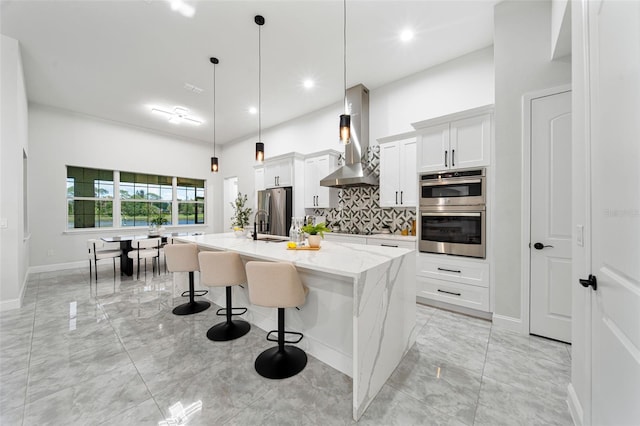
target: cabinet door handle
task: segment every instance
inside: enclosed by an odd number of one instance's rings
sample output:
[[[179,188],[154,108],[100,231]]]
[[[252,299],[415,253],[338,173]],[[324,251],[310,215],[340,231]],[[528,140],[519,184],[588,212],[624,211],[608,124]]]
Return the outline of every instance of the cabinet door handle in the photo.
[[[448,150],[445,150],[445,162],[444,166],[447,167],[448,167]]]
[[[437,270],[442,271],[444,271],[456,273],[461,273],[461,271],[459,270],[455,270],[443,268],[438,267]]]
[[[403,202],[403,191],[400,191],[400,203],[402,206]]]
[[[457,296],[461,296],[461,293],[452,292],[439,289],[436,290],[439,292],[444,293]]]
[[[452,167],[455,167],[455,149],[452,149]]]
[[[395,204],[398,204],[398,191],[396,191],[395,194]]]
[[[386,247],[393,247],[397,248],[398,246],[398,245],[382,244],[380,244],[381,246]]]

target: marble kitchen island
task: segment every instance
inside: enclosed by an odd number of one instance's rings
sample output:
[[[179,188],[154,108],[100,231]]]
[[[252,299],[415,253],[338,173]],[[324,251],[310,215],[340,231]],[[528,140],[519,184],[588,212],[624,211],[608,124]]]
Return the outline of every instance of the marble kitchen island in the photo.
[[[305,305],[298,310],[286,309],[286,329],[304,332],[305,338],[297,345],[316,358],[351,377],[353,381],[353,419],[358,420],[416,340],[416,307],[415,250],[323,241],[321,250],[315,251],[287,250],[286,242],[270,242],[237,237],[230,233],[179,237],[179,241],[196,243],[201,250],[233,251],[240,254],[245,262],[253,260],[287,262],[295,265],[303,282],[310,290]],[[234,306],[246,306],[249,310],[247,319],[253,324],[266,331],[277,328],[276,310],[250,305],[247,289],[234,287]],[[209,297],[218,304],[224,307],[224,289],[211,287]]]

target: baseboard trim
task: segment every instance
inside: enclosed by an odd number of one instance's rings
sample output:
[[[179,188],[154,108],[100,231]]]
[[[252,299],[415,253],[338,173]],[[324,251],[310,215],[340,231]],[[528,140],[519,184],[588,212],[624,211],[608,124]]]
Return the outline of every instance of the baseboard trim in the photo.
[[[492,320],[494,326],[498,328],[505,329],[519,333],[526,334],[528,333],[523,329],[523,324],[520,318],[517,318],[496,314],[494,312]]]
[[[451,304],[449,303],[417,296],[416,299],[416,303],[454,312],[483,319],[490,321],[492,320],[492,313],[478,310],[462,306]]]
[[[0,312],[12,310],[21,308],[23,304],[24,295],[25,293],[29,275],[28,270],[23,280],[22,285],[20,290],[20,294],[19,298],[6,300],[7,301],[0,301]]]
[[[570,415],[571,415],[574,425],[578,426],[582,426],[584,423],[583,410],[572,383],[569,383],[568,388],[567,403]]]
[[[29,267],[28,274],[34,273],[51,272],[56,271],[86,267],[88,266],[87,261],[77,261],[75,262],[64,263],[45,265],[33,266]]]

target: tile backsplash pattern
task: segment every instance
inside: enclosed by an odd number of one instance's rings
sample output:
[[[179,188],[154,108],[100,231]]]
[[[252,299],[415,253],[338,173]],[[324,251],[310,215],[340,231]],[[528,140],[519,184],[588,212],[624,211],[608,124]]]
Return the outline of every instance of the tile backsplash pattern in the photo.
[[[384,208],[380,207],[379,187],[357,187],[340,189],[338,197],[338,207],[329,209],[313,209],[313,214],[317,216],[324,216],[330,227],[338,223],[343,231],[354,233],[365,233],[381,231],[383,225],[389,225],[391,233],[395,233],[407,228],[411,229],[412,221],[416,219],[416,213],[415,208]],[[375,175],[379,175],[379,148],[376,144],[369,150],[367,163]]]

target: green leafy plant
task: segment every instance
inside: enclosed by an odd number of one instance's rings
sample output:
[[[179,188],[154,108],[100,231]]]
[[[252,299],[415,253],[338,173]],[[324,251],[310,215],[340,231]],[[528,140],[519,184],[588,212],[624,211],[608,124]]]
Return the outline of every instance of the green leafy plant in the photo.
[[[302,227],[302,231],[310,235],[320,235],[323,239],[324,237],[324,232],[331,232],[329,228],[327,228],[324,222],[322,222],[316,225],[309,224]]]
[[[249,225],[249,221],[252,210],[251,208],[245,207],[247,200],[247,194],[243,195],[242,193],[238,193],[238,195],[234,202],[229,203],[232,207],[234,212],[231,220],[231,224],[232,228],[237,227],[242,228]]]
[[[163,225],[168,223],[169,222],[165,217],[161,215],[157,215],[157,216],[153,218],[150,222],[151,224],[157,226],[155,227],[160,227]]]

